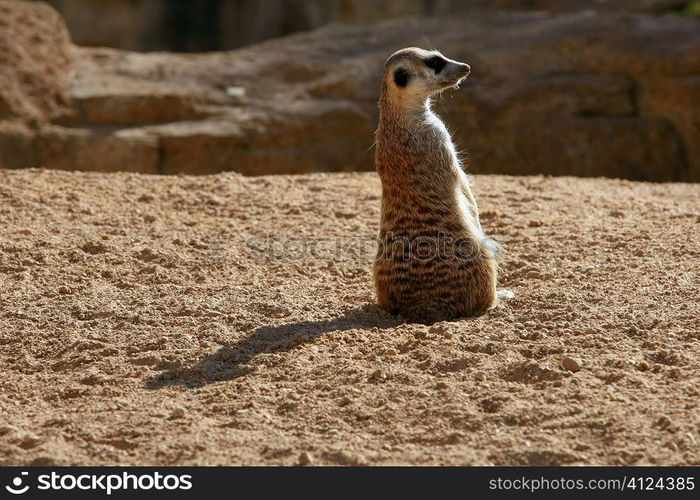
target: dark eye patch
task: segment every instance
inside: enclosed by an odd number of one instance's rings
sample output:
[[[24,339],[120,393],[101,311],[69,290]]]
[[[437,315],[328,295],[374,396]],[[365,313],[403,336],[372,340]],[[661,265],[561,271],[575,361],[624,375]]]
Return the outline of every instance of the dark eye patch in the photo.
[[[436,74],[439,74],[446,64],[448,62],[440,56],[435,56],[425,60],[425,65],[434,70]]]
[[[410,78],[410,74],[406,70],[402,68],[398,68],[394,73],[394,81],[396,85],[400,87],[404,87],[407,85]]]

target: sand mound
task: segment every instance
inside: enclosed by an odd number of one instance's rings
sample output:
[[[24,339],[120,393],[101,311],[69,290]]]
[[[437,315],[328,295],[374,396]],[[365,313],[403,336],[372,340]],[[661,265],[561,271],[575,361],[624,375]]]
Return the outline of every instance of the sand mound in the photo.
[[[65,73],[69,66],[70,56],[70,40],[68,32],[62,19],[52,8],[43,3],[7,1],[0,0],[0,92],[0,120],[19,118],[26,120],[43,120],[53,118],[66,111],[65,82]]]
[[[405,324],[375,308],[369,274],[381,191],[373,173],[246,178],[232,174],[202,177],[161,177],[130,174],[113,175],[29,170],[0,172],[0,414],[0,464],[294,464],[305,451],[319,464],[697,464],[700,453],[700,344],[698,315],[700,252],[697,186],[564,178],[476,176],[485,229],[504,244],[502,283],[517,296],[480,318],[425,326]]]

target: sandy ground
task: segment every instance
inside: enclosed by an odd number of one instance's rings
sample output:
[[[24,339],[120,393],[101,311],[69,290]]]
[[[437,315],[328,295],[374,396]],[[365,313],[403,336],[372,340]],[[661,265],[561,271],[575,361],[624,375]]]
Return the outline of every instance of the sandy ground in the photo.
[[[424,326],[405,324],[375,308],[369,272],[379,209],[379,183],[374,173],[246,178],[231,174],[202,177],[167,177],[26,170],[0,173],[0,464],[293,464],[310,459],[316,464],[700,464],[700,283],[699,186],[565,178],[477,176],[475,182],[487,231],[504,245],[501,283],[517,295],[480,318]]]

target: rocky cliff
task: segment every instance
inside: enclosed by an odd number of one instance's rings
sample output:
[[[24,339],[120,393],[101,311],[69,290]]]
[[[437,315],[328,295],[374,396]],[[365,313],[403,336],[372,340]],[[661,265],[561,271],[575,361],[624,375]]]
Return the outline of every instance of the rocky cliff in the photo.
[[[177,51],[210,51],[235,48],[302,31],[312,30],[331,22],[361,25],[399,17],[412,16],[430,17],[472,13],[492,9],[549,12],[560,12],[585,9],[593,9],[603,11],[658,13],[676,12],[682,15],[693,15],[698,8],[696,0],[421,0],[253,0],[99,0],[48,0],[65,18],[76,44],[90,46],[101,46],[140,51],[164,50]]]
[[[0,166],[15,168],[35,166],[102,171],[126,170],[154,173],[207,173],[230,170],[250,174],[372,169],[372,139],[383,60],[394,50],[409,45],[437,47],[450,57],[470,62],[474,73],[459,91],[445,93],[434,105],[450,127],[473,172],[519,174],[537,173],[619,177],[646,180],[700,180],[700,24],[677,17],[583,11],[556,13],[489,12],[463,16],[393,20],[367,27],[336,25],[232,51],[202,54],[140,53],[72,46],[60,18],[46,5],[0,1],[5,16],[20,16],[25,22],[7,22],[0,33],[0,46],[12,48],[0,66],[7,83],[0,93],[0,113]]]

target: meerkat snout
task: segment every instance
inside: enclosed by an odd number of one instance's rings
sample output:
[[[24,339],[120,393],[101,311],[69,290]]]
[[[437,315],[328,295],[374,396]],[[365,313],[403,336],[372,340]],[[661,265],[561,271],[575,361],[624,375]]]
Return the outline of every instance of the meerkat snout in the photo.
[[[463,78],[468,76],[470,73],[471,72],[471,68],[469,64],[464,63],[460,63],[461,68],[463,73]]]
[[[448,61],[443,71],[444,75],[442,75],[444,84],[448,87],[455,86],[457,85],[470,74],[471,70],[470,65],[456,61]]]

